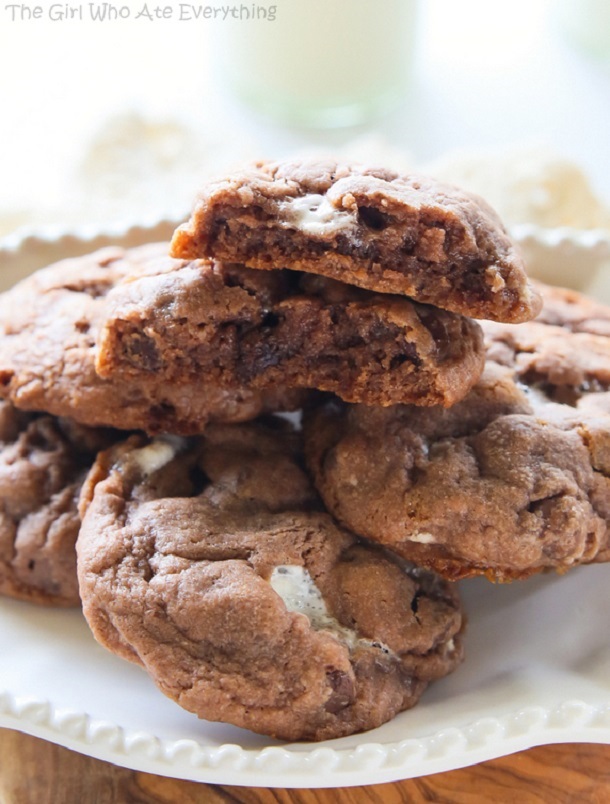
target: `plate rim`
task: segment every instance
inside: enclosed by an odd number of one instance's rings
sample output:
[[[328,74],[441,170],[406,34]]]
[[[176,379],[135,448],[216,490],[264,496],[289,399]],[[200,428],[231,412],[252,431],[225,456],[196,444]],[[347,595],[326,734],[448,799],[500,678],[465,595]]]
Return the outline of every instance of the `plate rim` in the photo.
[[[184,215],[177,215],[174,211],[163,215],[128,221],[124,220],[111,221],[102,225],[98,224],[84,224],[67,227],[61,224],[37,225],[25,225],[0,238],[0,256],[16,257],[23,248],[33,247],[56,246],[63,240],[85,244],[100,238],[107,239],[129,240],[135,235],[145,235],[164,226],[175,227],[188,220],[190,211],[185,211]],[[518,223],[507,227],[512,238],[520,245],[531,244],[563,250],[583,249],[601,258],[610,257],[610,229],[599,228],[583,229],[568,226],[546,227],[533,223]]]
[[[292,750],[290,745],[247,748],[231,743],[209,747],[191,739],[175,740],[162,739],[148,731],[127,729],[113,722],[94,718],[84,712],[56,708],[49,700],[35,697],[16,697],[7,691],[0,691],[0,727],[12,728],[89,756],[133,770],[202,783],[259,787],[308,788],[333,788],[388,783],[467,767],[541,745],[564,743],[610,744],[610,703],[594,704],[569,697],[552,706],[524,706],[503,716],[479,718],[463,726],[440,729],[423,738],[410,738],[385,744],[370,741],[353,748],[338,749],[313,743],[310,750]]]

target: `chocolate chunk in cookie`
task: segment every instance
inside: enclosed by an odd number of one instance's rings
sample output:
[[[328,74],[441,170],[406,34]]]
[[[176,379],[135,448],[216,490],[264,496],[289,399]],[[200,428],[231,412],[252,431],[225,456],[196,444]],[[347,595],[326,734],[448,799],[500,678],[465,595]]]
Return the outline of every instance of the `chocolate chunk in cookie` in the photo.
[[[527,280],[522,260],[494,211],[481,199],[433,179],[333,161],[263,162],[205,187],[189,222],[174,232],[172,255],[184,258],[211,257],[260,269],[284,267],[318,274],[372,290],[409,296],[417,301],[476,318],[515,322],[532,319],[540,309],[540,297]]]
[[[329,401],[306,417],[305,432],[308,458],[317,486],[331,512],[348,528],[452,579],[480,573],[497,580],[521,578],[550,567],[562,572],[578,564],[610,560],[610,423],[608,393],[610,386],[610,340],[603,336],[570,331],[576,316],[573,310],[564,327],[535,322],[517,326],[483,323],[489,358],[482,378],[464,400],[448,410],[398,406],[379,410]]]
[[[321,506],[302,468],[298,437],[279,421],[239,425],[210,425],[204,437],[187,441],[169,437],[148,441],[137,437],[99,456],[80,499],[84,522],[78,542],[78,570],[84,613],[97,640],[112,651],[143,666],[166,695],[204,719],[222,721],[288,740],[323,740],[376,727],[415,703],[429,682],[452,671],[461,659],[463,618],[456,592],[437,577],[361,542],[337,526]]]
[[[308,388],[332,391],[347,401],[385,405],[403,402],[426,405],[451,405],[464,396],[480,375],[485,357],[480,325],[461,316],[386,294],[376,294],[324,278],[290,271],[260,271],[222,263],[197,261],[177,264],[175,269],[121,283],[109,293],[107,318],[100,334],[97,367],[99,375],[135,385],[154,383],[163,387],[196,383],[203,376],[216,387],[281,388]]]
[[[278,388],[258,392],[244,387],[221,388],[205,377],[195,377],[189,384],[171,385],[154,382],[133,383],[101,379],[95,370],[97,332],[105,316],[108,293],[121,279],[174,269],[176,262],[165,255],[167,247],[161,243],[125,251],[120,248],[106,248],[87,256],[63,261],[38,272],[0,296],[0,396],[10,400],[19,408],[46,412],[67,417],[88,425],[147,430],[152,433],[167,431],[180,433],[201,431],[209,420],[239,421],[255,417],[265,411],[299,408],[302,399],[302,393]]]
[[[41,604],[57,606],[75,606],[79,604],[75,544],[80,525],[77,505],[82,483],[99,450],[113,443],[113,434],[108,431],[95,430],[46,415],[29,414],[19,411],[6,401],[0,401],[0,594]]]

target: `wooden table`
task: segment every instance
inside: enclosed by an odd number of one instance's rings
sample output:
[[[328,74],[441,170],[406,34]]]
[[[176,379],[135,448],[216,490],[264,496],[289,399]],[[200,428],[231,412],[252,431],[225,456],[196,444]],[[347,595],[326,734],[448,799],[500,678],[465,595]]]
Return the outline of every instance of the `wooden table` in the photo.
[[[295,790],[252,788],[210,785],[181,781],[128,770],[75,753],[50,743],[9,730],[0,730],[0,804],[163,804],[219,804],[229,802],[248,804],[328,804],[332,802],[384,804],[418,804],[422,802],[442,802],[446,804],[472,804],[478,802],[533,804],[604,804],[610,801],[610,746],[580,744],[540,747],[464,769],[391,784],[324,790]]]

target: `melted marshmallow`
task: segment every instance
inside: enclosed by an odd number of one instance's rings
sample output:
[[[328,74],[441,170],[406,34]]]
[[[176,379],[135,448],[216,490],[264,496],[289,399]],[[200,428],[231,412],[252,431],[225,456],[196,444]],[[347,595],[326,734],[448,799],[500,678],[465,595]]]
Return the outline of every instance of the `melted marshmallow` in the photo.
[[[358,637],[355,631],[342,625],[333,617],[329,613],[321,593],[308,571],[304,567],[295,565],[283,565],[275,568],[270,579],[271,586],[282,599],[288,611],[304,614],[309,620],[314,630],[328,630],[347,644],[351,651],[358,646],[375,647],[386,653],[391,653],[390,649],[381,643]]]
[[[325,235],[352,226],[356,221],[353,214],[335,207],[328,201],[327,197],[319,194],[307,194],[286,203],[289,223],[307,234],[316,235]]]
[[[436,540],[432,534],[428,532],[418,532],[408,537],[408,540],[414,542],[424,544],[431,544],[436,543]]]
[[[183,446],[184,440],[177,437],[168,436],[168,437],[156,439],[150,444],[133,452],[131,456],[145,476],[149,476],[153,474],[171,461]]]

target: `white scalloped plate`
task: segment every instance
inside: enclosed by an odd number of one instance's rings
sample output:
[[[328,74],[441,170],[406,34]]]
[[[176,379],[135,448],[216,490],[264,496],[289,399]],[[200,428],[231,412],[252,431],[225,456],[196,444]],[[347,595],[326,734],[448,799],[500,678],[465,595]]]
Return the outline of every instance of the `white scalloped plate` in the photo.
[[[372,732],[319,744],[284,744],[229,726],[200,721],[164,697],[141,670],[108,653],[94,642],[79,611],[48,610],[11,600],[0,600],[0,643],[4,648],[0,669],[0,726],[18,729],[84,753],[137,770],[204,782],[265,787],[328,787],[373,784],[429,774],[466,766],[540,744],[562,742],[610,743],[610,565],[577,568],[564,576],[546,575],[499,587],[479,578],[461,584],[469,619],[465,663],[451,676],[430,687],[417,707]],[[43,263],[111,241],[125,243],[160,238],[172,226],[167,223],[89,238],[63,234],[50,241],[32,236],[0,252],[0,284]]]
[[[160,220],[142,222],[129,227],[117,225],[101,231],[96,227],[81,226],[68,232],[56,225],[43,228],[20,227],[15,233],[0,240],[0,288],[5,288],[22,276],[41,266],[65,257],[76,256],[112,243],[132,245],[158,240],[169,239],[179,221],[169,216]],[[601,270],[610,267],[610,230],[580,230],[568,227],[546,228],[531,224],[519,224],[511,228],[511,234],[524,254],[530,275],[548,283],[584,290],[593,283]]]
[[[610,266],[610,231],[601,229],[581,230],[568,227],[546,228],[531,224],[521,224],[511,227],[511,235],[519,245],[524,255],[530,275],[544,282],[551,284],[561,285],[583,291],[594,284]]]
[[[199,721],[159,693],[143,671],[106,652],[94,642],[79,611],[45,610],[11,600],[0,600],[0,641],[5,657],[0,666],[0,725],[30,733],[95,757],[138,770],[204,782],[271,787],[326,787],[372,784],[434,773],[472,764],[539,744],[558,742],[610,743],[610,640],[607,613],[610,609],[610,566],[577,568],[563,578],[551,575],[499,587],[479,579],[461,585],[470,621],[466,642],[467,660],[452,676],[430,687],[417,707],[372,732],[319,744],[282,744],[233,727]]]

